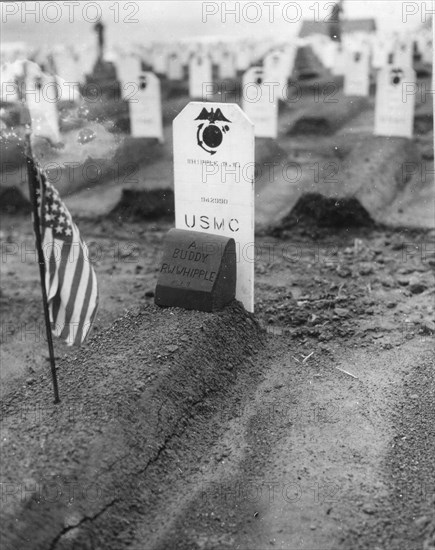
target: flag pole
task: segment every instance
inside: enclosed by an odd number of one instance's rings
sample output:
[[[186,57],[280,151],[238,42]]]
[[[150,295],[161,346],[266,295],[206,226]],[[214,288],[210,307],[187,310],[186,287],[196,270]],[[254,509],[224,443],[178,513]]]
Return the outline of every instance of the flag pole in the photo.
[[[34,230],[38,255],[38,259],[44,312],[49,355],[54,396],[54,403],[56,404],[60,402],[54,352],[51,325],[50,321],[46,287],[45,282],[45,263],[42,245],[39,214],[38,210],[36,188],[37,182],[34,171],[35,167],[31,146],[30,133],[30,126],[26,130],[26,143],[27,169],[29,192],[30,200],[32,205]]]

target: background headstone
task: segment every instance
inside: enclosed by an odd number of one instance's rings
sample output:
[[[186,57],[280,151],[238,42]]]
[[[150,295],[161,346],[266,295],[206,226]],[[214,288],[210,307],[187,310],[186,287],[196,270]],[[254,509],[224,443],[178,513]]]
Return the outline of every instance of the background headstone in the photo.
[[[213,82],[212,75],[212,65],[210,57],[206,54],[198,53],[192,56],[189,63],[189,97],[192,99],[203,99],[204,95],[206,91],[205,86]]]
[[[362,47],[360,49],[347,52],[344,81],[344,94],[347,96],[369,96],[370,80],[370,69],[369,56],[368,51]]]
[[[279,50],[275,50],[266,55],[263,62],[264,77],[267,82],[271,82],[279,84],[276,90],[278,100],[279,99],[285,99],[286,87],[289,75],[289,70],[290,62],[288,56],[284,51]]]
[[[384,136],[398,136],[411,138],[413,133],[415,97],[414,93],[406,93],[407,86],[414,88],[416,77],[415,72],[411,67],[387,66],[378,71],[375,110],[375,125],[374,134]]]
[[[58,112],[57,86],[56,77],[43,73],[37,65],[33,63],[26,63],[25,86],[25,101],[30,113],[32,130],[34,136],[44,137],[50,140],[54,143],[58,143],[61,141]]]
[[[171,52],[168,57],[168,63],[167,76],[169,80],[183,80],[183,68],[180,55],[176,52]]]
[[[236,77],[236,69],[234,56],[232,52],[227,49],[223,50],[220,58],[219,69],[219,77],[222,79],[232,79]]]
[[[121,98],[127,99],[133,95],[134,95],[135,86],[137,86],[137,77],[141,70],[141,65],[140,61],[137,57],[130,55],[124,56],[118,58],[116,63],[118,79],[120,83],[121,93]]]
[[[278,101],[280,90],[278,86],[274,86],[274,82],[267,81],[265,76],[264,69],[259,67],[252,67],[244,74],[243,81],[243,101],[242,99],[243,110],[249,118],[254,124],[256,138],[257,137],[271,138],[276,139],[278,134]]]
[[[234,238],[236,244],[237,266],[237,279],[236,298],[242,302],[248,311],[253,311],[254,305],[253,291],[255,250],[254,245],[254,183],[255,175],[254,130],[253,125],[237,104],[190,102],[176,118],[173,125],[174,139],[174,179],[176,228],[197,231]]]
[[[161,142],[163,142],[163,129],[160,82],[157,76],[151,72],[140,71],[137,75],[135,85],[137,86],[136,90],[129,102],[130,113],[131,135],[135,137],[157,138]]]

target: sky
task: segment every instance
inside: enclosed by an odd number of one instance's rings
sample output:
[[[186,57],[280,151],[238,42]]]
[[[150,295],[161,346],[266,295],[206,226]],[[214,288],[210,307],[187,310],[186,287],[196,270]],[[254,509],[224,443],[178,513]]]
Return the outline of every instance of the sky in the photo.
[[[66,1],[40,2],[4,2],[0,3],[2,42],[25,41],[32,47],[46,44],[69,43],[76,44],[95,43],[94,23],[100,15],[107,28],[106,33],[108,44],[148,43],[154,41],[170,41],[207,36],[224,36],[229,40],[240,37],[273,37],[283,39],[297,36],[303,19],[318,20],[328,16],[333,2],[327,0],[269,1],[233,1],[169,0],[109,1],[102,2],[70,2]],[[344,0],[344,17],[349,19],[371,17],[375,19],[380,32],[404,32],[416,29],[428,18],[434,2],[419,0],[410,1],[400,0]]]

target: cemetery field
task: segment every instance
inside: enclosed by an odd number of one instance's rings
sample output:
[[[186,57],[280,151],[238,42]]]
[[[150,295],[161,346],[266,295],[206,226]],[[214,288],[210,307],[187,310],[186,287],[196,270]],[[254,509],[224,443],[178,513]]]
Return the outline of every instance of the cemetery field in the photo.
[[[1,327],[1,416],[2,460],[0,537],[6,550],[435,550],[435,346],[435,228],[432,75],[432,28],[422,20],[411,33],[379,32],[376,19],[394,19],[390,13],[345,18],[359,2],[325,2],[334,21],[310,21],[319,5],[303,3],[302,26],[280,38],[240,25],[241,32],[215,34],[223,25],[205,29],[212,2],[156,3],[140,26],[137,44],[127,26],[97,22],[86,30],[96,35],[97,47],[87,45],[78,25],[73,44],[29,45],[11,42],[2,53],[2,91],[0,95]],[[202,5],[202,16],[189,31],[184,12]],[[176,22],[178,38],[158,22],[164,13]],[[11,3],[5,14],[13,17],[26,3]],[[400,15],[403,22],[418,3],[409,1]],[[127,2],[123,8],[145,7],[154,4]],[[118,1],[106,8],[119,18]]]
[[[153,300],[164,236],[172,221],[118,223],[109,219],[79,222],[92,254],[101,289],[101,304],[92,337],[79,352],[55,341],[62,403],[55,408],[51,402],[37,266],[31,255],[33,236],[28,216],[7,216],[3,225],[2,243],[23,242],[19,254],[13,248],[2,267],[4,434],[10,443],[2,454],[11,479],[29,473],[27,456],[31,456],[33,475],[66,480],[97,479],[105,497],[80,502],[70,509],[62,498],[39,505],[12,499],[21,528],[5,534],[12,547],[91,548],[92,539],[107,548],[169,548],[429,548],[433,539],[434,425],[431,414],[435,390],[433,376],[434,233],[427,230],[390,229],[377,226],[349,229],[317,228],[306,222],[290,230],[283,227],[256,236],[255,319],[234,306],[217,315],[179,310],[156,310]],[[39,442],[49,433],[59,434],[51,449],[38,452]],[[122,407],[115,421],[107,409]],[[126,359],[121,373],[118,366],[122,357]],[[28,534],[37,532],[39,545]],[[126,406],[131,420],[123,421]]]

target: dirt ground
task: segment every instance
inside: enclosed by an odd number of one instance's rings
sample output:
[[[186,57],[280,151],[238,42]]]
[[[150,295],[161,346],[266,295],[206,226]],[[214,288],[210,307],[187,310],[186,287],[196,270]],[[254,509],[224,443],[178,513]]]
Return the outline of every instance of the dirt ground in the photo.
[[[38,274],[30,217],[22,214],[3,216],[1,234],[2,377],[3,499],[5,548],[165,549],[314,550],[435,550],[434,302],[435,232],[430,220],[433,177],[423,184],[413,180],[388,206],[389,219],[339,227],[318,220],[307,202],[297,203],[290,216],[282,201],[289,193],[281,181],[258,181],[258,227],[255,252],[255,314],[252,319],[235,304],[218,315],[155,310],[153,298],[165,232],[173,226],[172,219],[143,220],[85,214],[101,200],[101,187],[85,189],[67,199],[90,250],[99,282],[101,304],[91,338],[79,352],[55,341],[62,402],[57,410],[52,404]],[[116,494],[94,502],[87,512],[73,506],[23,501],[8,492],[6,482],[24,484],[39,477],[65,476],[70,473],[116,485]],[[283,125],[277,148],[269,148],[269,158],[298,154],[302,166],[337,158],[334,146],[354,145],[373,114],[372,109],[347,122],[332,136],[288,136]],[[140,171],[140,181],[165,188],[172,172],[165,153]],[[91,403],[94,392],[96,405],[124,398],[131,416],[84,415],[82,405]],[[154,403],[147,403],[147,395],[160,395],[174,406],[156,419]],[[414,140],[419,150],[427,155],[434,135],[429,131]],[[68,422],[69,395],[79,401],[78,420]],[[163,432],[153,436],[157,450],[149,451],[145,435],[151,425]],[[115,182],[107,183],[107,204],[114,205]],[[291,111],[282,124],[289,127],[295,114]],[[213,374],[220,353],[223,365]],[[216,348],[207,332],[217,335]]]
[[[281,239],[265,235],[257,237],[256,278],[256,317],[266,333],[265,348],[251,366],[254,376],[241,372],[226,395],[217,394],[208,405],[195,412],[181,435],[170,441],[157,460],[137,481],[142,489],[134,505],[127,498],[90,523],[89,532],[110,534],[103,545],[75,546],[87,548],[124,548],[123,536],[131,548],[279,548],[283,549],[370,548],[430,548],[434,540],[434,442],[433,403],[435,387],[433,374],[434,232],[370,228],[311,235],[309,228],[300,228]],[[26,217],[10,217],[3,225],[5,243],[20,235],[29,258],[23,263],[19,254],[9,255],[3,285],[3,393],[6,404],[5,421],[20,409],[20,394],[26,395],[44,374],[46,400],[50,390],[40,311],[40,300],[36,264],[28,254],[32,247],[31,225]],[[150,307],[164,235],[171,223],[130,223],[118,226],[112,222],[94,223],[87,221],[80,224],[94,252],[103,300],[94,333],[105,335],[110,324],[131,308]],[[78,353],[55,342],[60,372]],[[113,335],[104,350],[105,357],[119,357],[119,343]],[[110,526],[118,515],[130,519],[123,532],[115,534]],[[20,438],[18,444],[22,453],[35,437],[35,427]],[[62,538],[51,548],[73,548],[73,539]],[[58,464],[45,465],[44,472],[63,470]],[[151,345],[155,353],[163,347],[158,341]],[[20,285],[13,283],[19,273]]]

